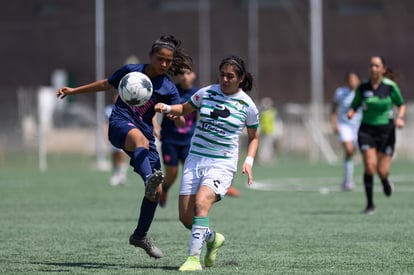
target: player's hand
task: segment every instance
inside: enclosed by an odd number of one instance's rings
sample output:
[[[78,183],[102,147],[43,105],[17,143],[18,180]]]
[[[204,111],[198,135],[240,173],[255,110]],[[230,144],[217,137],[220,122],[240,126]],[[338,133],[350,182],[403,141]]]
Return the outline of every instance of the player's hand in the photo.
[[[168,119],[175,120],[180,118],[180,116],[176,116],[171,114],[167,114],[166,116]]]
[[[352,109],[350,109],[347,113],[347,117],[348,119],[352,119],[355,114],[355,111]]]
[[[57,97],[61,99],[62,99],[68,95],[70,95],[73,91],[75,89],[67,87],[64,87],[60,89],[56,92]]]
[[[399,117],[398,116],[395,120],[395,126],[398,128],[403,128],[405,126],[405,122],[403,118]]]
[[[242,167],[242,173],[244,176],[247,172],[248,179],[247,180],[247,182],[249,186],[253,183],[252,168],[249,163],[244,163]]]
[[[168,105],[163,103],[158,103],[154,106],[154,110],[155,112],[164,113],[169,113],[171,110],[171,106]]]

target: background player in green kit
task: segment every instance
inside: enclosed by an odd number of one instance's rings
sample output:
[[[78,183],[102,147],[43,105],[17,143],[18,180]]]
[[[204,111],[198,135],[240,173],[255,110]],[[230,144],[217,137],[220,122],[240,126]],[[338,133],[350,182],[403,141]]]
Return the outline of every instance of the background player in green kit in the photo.
[[[384,193],[387,197],[391,196],[393,189],[393,185],[389,178],[389,173],[392,156],[394,152],[396,138],[395,135],[395,127],[400,128],[404,127],[404,118],[406,107],[398,85],[388,77],[392,77],[392,71],[387,67],[383,58],[379,56],[373,56],[370,60],[370,78],[366,81],[362,82],[357,89],[349,110],[347,114],[348,118],[352,118],[358,108],[362,108],[362,120],[358,135],[358,143],[363,156],[364,168],[364,174],[363,179],[367,201],[367,205],[363,213],[372,214],[375,212],[375,206],[373,200],[373,177],[376,171],[381,180]],[[397,118],[393,119],[392,109],[395,104],[398,108]]]

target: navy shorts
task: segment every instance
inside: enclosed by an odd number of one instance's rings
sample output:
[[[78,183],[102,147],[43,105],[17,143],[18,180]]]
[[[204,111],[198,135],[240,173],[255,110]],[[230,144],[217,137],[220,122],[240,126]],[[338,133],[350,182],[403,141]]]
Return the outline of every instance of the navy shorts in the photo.
[[[386,125],[376,126],[364,124],[361,124],[358,134],[358,141],[359,147],[362,152],[370,148],[376,148],[376,150],[387,155],[392,156],[394,152],[396,139],[395,126],[393,122]]]
[[[142,130],[134,124],[126,120],[116,119],[111,119],[109,125],[108,138],[112,145],[118,148],[122,149],[131,157],[133,153],[124,149],[124,146],[127,135],[130,130],[136,128],[142,132]],[[149,151],[148,156],[152,169],[160,170],[161,168],[160,158],[153,138],[149,139]]]
[[[168,143],[162,142],[161,148],[162,152],[163,159],[163,163],[168,166],[178,166],[179,162],[184,163],[185,159],[186,159],[189,152],[190,146],[191,145],[179,145]]]

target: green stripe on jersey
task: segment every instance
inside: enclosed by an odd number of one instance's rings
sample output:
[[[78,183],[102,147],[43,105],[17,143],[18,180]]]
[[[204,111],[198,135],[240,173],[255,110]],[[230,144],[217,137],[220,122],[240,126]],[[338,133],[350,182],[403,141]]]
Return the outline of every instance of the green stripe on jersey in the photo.
[[[202,139],[210,143],[224,146],[229,147],[232,145],[226,143],[215,141],[217,140],[212,140],[208,138],[207,138],[204,136],[197,134],[196,133],[195,137]],[[226,140],[230,140],[232,139],[228,139]]]
[[[207,133],[216,137],[223,140],[231,141],[232,139],[231,137],[223,136],[223,135],[218,133],[212,132],[209,130],[204,129],[201,127],[198,126],[195,128],[203,132]]]
[[[192,150],[189,152],[192,154],[201,156],[206,157],[220,159],[231,159],[231,157],[225,156],[220,155],[222,156],[220,156],[204,153]]]

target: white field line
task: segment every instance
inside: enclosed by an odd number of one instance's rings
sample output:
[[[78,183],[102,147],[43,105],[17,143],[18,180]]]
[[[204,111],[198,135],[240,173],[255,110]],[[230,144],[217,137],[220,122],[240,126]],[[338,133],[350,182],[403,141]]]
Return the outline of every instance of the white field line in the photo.
[[[291,177],[293,178],[277,178],[254,181],[252,185],[248,188],[253,189],[267,191],[314,191],[322,193],[336,192],[341,191],[340,183],[342,178],[338,177],[320,177],[298,178]],[[414,184],[410,185],[405,184],[401,186],[398,185],[399,182],[414,182],[414,176],[410,175],[393,175],[391,179],[395,187],[394,192],[414,192]],[[374,183],[374,192],[382,192],[382,186],[379,179],[375,176]],[[354,191],[363,191],[363,186],[358,180]]]

